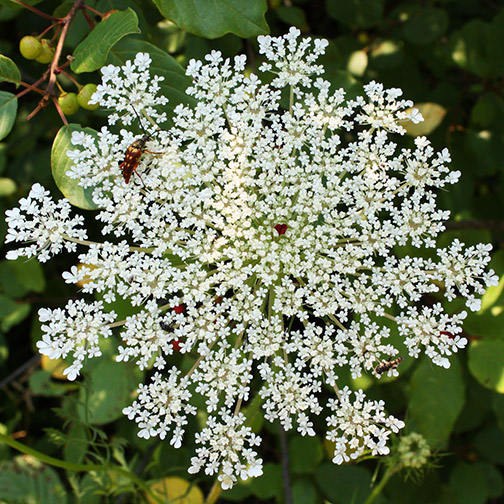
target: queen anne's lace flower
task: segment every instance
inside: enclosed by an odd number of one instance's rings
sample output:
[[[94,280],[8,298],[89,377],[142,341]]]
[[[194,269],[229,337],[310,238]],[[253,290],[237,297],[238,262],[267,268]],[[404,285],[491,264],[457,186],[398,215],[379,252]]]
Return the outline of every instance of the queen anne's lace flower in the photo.
[[[79,374],[84,357],[99,356],[98,340],[122,325],[117,361],[133,361],[142,369],[157,370],[149,385],[140,385],[138,399],[123,412],[138,423],[140,437],[169,436],[174,447],[181,446],[188,418],[196,414],[193,396],[202,396],[210,417],[196,440],[199,445],[189,471],[217,474],[223,488],[230,488],[238,479],[261,474],[262,461],[253,448],[261,443],[240,412],[253,395],[262,400],[266,418],[310,436],[315,435],[313,417],[329,413],[327,438],[335,443],[334,462],[338,464],[366,453],[388,454],[387,439],[405,423],[385,414],[383,402],[367,400],[363,392],[338,389],[338,370],[347,366],[354,379],[365,373],[398,375],[397,368],[384,362],[400,362],[399,353],[417,357],[424,351],[438,366],[449,367],[448,357],[468,343],[460,334],[465,311],[446,313],[441,303],[422,307],[424,296],[464,297],[469,310],[479,309],[478,296],[498,280],[492,271],[486,272],[491,246],[466,247],[456,240],[446,248],[436,250],[436,240],[450,213],[436,208],[437,190],[456,182],[460,172],[448,171],[449,151],[435,152],[426,138],[416,138],[411,149],[399,149],[392,136],[405,133],[402,121],[422,118],[398,89],[387,89],[373,81],[364,87],[364,95],[348,101],[342,89],[333,91],[317,61],[328,41],[302,38],[294,27],[283,37],[259,37],[259,50],[266,58],[260,69],[276,74],[268,85],[259,76],[245,73],[246,56],[224,59],[217,50],[206,57],[206,63],[190,61],[186,72],[194,81],[187,91],[195,100],[195,106],[177,105],[171,130],[162,131],[166,98],[158,96],[161,78],[150,75],[150,57],[143,53],[121,67],[107,66],[93,102],[112,109],[108,125],[123,124],[97,133],[73,132],[68,175],[92,191],[104,235],[114,235],[104,243],[87,243],[81,217],[70,218],[68,201],[53,202],[43,188],[36,184],[18,209],[7,211],[8,241],[34,241],[33,245],[9,252],[9,258],[38,255],[41,261],[65,247],[72,252],[77,241],[89,248],[78,257],[81,264],[64,273],[65,282],[81,284],[84,294],[100,294],[101,303],[70,302],[66,310],[40,310],[44,334],[39,351],[53,357],[73,354],[74,362],[67,371],[71,380]],[[119,165],[135,137],[127,127],[138,120],[152,137],[137,168],[144,184],[135,175],[125,184]],[[128,300],[135,310],[126,320],[117,321],[107,305],[118,298]],[[429,258],[393,253],[403,245],[430,248]],[[405,343],[397,348],[389,340],[392,331],[398,331]],[[173,353],[183,354],[184,367],[174,368]],[[326,386],[333,388],[336,400],[322,399]]]
[[[86,239],[87,235],[85,230],[81,228],[84,221],[83,216],[70,217],[71,206],[66,198],[54,203],[47,190],[37,183],[32,188],[27,198],[22,198],[19,202],[20,207],[6,211],[6,221],[9,226],[5,242],[36,242],[21,249],[9,251],[7,255],[7,259],[15,259],[22,256],[28,257],[37,256],[40,262],[44,262],[60,252],[65,248],[70,252],[76,250],[76,243]]]

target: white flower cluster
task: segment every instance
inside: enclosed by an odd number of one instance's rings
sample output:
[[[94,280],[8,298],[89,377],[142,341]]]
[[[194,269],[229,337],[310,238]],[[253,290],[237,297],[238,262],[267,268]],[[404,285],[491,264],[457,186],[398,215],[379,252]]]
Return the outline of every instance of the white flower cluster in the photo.
[[[404,422],[391,416],[387,417],[384,412],[384,401],[366,401],[362,390],[355,391],[355,400],[352,404],[350,398],[352,391],[346,386],[339,394],[338,400],[330,399],[328,405],[333,414],[327,418],[328,426],[332,428],[327,432],[327,439],[335,443],[333,463],[339,464],[355,459],[362,455],[366,450],[370,450],[372,455],[387,455],[390,451],[386,444],[391,431],[396,433],[405,426]]]
[[[38,182],[32,188],[27,198],[22,198],[19,202],[19,207],[6,211],[6,222],[9,226],[5,242],[36,242],[26,247],[9,251],[6,258],[13,260],[23,256],[29,258],[37,255],[40,262],[45,262],[65,248],[68,252],[76,251],[76,244],[86,239],[87,235],[86,230],[81,227],[84,221],[83,216],[70,217],[71,206],[67,199],[63,199],[55,203],[49,195],[49,191],[45,190]]]
[[[73,364],[63,371],[69,380],[74,380],[80,373],[85,358],[98,357],[102,355],[100,348],[100,338],[107,338],[112,334],[112,330],[108,325],[114,322],[116,316],[113,311],[105,312],[102,302],[87,303],[83,300],[74,301],[70,300],[67,304],[65,310],[59,309],[52,310],[43,308],[39,310],[39,318],[42,323],[43,339],[36,343],[40,353],[47,356],[51,359],[65,358],[68,354],[72,354],[74,359]]]
[[[75,131],[70,173],[82,187],[92,187],[104,233],[120,237],[100,244],[84,243],[89,250],[78,257],[81,265],[64,274],[66,282],[82,282],[84,293],[99,293],[105,304],[74,304],[65,311],[41,312],[42,320],[54,319],[45,329],[43,351],[55,355],[76,354],[70,377],[78,375],[84,350],[95,354],[98,336],[107,337],[111,330],[107,304],[119,296],[137,307],[135,315],[112,325],[122,327],[118,361],[134,360],[141,369],[157,369],[150,385],[140,385],[138,400],[123,412],[138,423],[142,437],[171,435],[171,444],[181,446],[188,418],[196,413],[192,397],[202,396],[210,417],[197,439],[200,446],[189,470],[217,474],[225,489],[241,478],[260,474],[262,461],[251,447],[261,442],[246,424],[243,409],[252,396],[262,398],[265,418],[313,437],[318,429],[316,419],[327,415],[328,439],[335,441],[334,463],[341,463],[364,453],[387,454],[386,439],[405,424],[385,414],[383,401],[368,401],[360,390],[352,401],[350,388],[338,389],[338,369],[348,368],[355,379],[363,373],[398,375],[391,358],[405,352],[416,358],[423,351],[438,365],[449,367],[448,356],[468,343],[460,334],[465,312],[447,314],[441,304],[423,306],[424,295],[463,296],[469,309],[479,309],[477,297],[498,280],[492,271],[487,273],[490,246],[466,247],[457,241],[447,248],[435,250],[436,239],[450,213],[436,208],[437,190],[455,182],[460,173],[448,171],[449,151],[435,152],[425,138],[417,138],[412,149],[399,149],[392,136],[404,133],[403,119],[419,120],[418,111],[406,112],[412,102],[399,99],[401,91],[370,82],[359,99],[346,100],[344,90],[332,91],[316,61],[328,42],[299,38],[299,30],[293,29],[282,38],[260,37],[259,47],[266,60],[260,69],[277,73],[270,85],[245,72],[246,57],[224,60],[216,50],[202,62],[191,61],[186,69],[194,84],[188,90],[197,105],[176,107],[173,127],[165,132],[150,127],[151,141],[135,167],[142,177],[124,182],[119,164],[136,136],[123,129],[119,135],[105,127],[96,135]],[[93,100],[105,107],[113,107],[110,123],[154,120],[162,123],[164,99],[157,96],[159,78],[149,76],[149,56],[139,54],[133,63],[104,69],[104,79]],[[36,247],[13,252],[11,256],[59,251],[64,244],[72,251],[76,237],[85,238],[60,201],[58,215],[40,187],[8,215],[10,240],[37,241]],[[402,245],[431,248],[431,259],[393,254]],[[389,343],[390,323],[394,323],[405,344],[398,348]],[[173,354],[181,352],[184,365],[175,367]],[[333,389],[336,399],[324,399],[328,387]]]

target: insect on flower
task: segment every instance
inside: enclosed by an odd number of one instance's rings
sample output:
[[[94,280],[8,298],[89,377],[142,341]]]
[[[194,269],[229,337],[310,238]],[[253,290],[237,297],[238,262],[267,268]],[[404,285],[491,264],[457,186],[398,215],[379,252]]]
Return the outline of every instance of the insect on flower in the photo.
[[[398,367],[398,366],[404,359],[404,358],[400,356],[394,360],[390,360],[382,364],[378,365],[375,369],[375,373],[380,374],[382,374],[392,369],[394,369]]]
[[[152,139],[152,136],[148,134],[144,131],[144,136],[140,139],[135,140],[128,148],[126,151],[124,160],[120,165],[125,182],[127,185],[129,182],[132,174],[135,172],[145,186],[145,185],[141,177],[137,172],[137,168],[140,162],[142,156],[145,152],[156,155],[160,154],[162,153],[150,151],[146,149],[147,142]],[[139,120],[140,127],[143,129],[141,121],[136,111],[133,109]]]

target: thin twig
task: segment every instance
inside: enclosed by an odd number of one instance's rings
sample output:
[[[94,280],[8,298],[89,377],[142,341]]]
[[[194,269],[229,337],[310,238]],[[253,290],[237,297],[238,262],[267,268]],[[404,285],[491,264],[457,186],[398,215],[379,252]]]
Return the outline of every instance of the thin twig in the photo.
[[[4,388],[19,376],[39,362],[41,358],[41,356],[37,354],[32,357],[22,365],[19,367],[8,376],[1,381],[0,382],[0,389]]]
[[[49,15],[43,12],[24,2],[20,0],[11,0],[12,2],[22,6],[30,10],[43,18],[55,21],[59,20],[59,18]]]
[[[66,16],[61,20],[61,24],[63,27],[58,43],[56,47],[54,56],[50,66],[50,73],[49,82],[46,91],[47,93],[52,95],[55,86],[58,66],[66,36],[70,25],[78,11],[82,8],[83,0],[75,0],[74,4]]]

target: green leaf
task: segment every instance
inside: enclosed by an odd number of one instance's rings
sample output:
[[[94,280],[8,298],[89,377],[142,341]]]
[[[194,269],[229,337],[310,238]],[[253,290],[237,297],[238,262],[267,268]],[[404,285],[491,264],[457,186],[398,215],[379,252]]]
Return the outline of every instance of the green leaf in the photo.
[[[450,436],[455,422],[464,405],[464,385],[460,365],[456,358],[452,355],[450,369],[444,369],[434,365],[427,358],[423,359],[411,377],[409,411],[416,421],[420,432],[434,449],[438,447]]]
[[[403,27],[404,35],[406,39],[415,44],[427,44],[439,38],[447,29],[449,20],[448,15],[445,10],[429,7],[422,7],[415,11],[405,23]]]
[[[68,126],[64,126],[59,130],[53,143],[51,154],[51,164],[52,172],[56,185],[71,204],[77,207],[88,210],[93,210],[98,208],[92,200],[92,196],[93,188],[87,188],[85,189],[78,185],[78,180],[70,178],[66,174],[73,162],[67,157],[67,151],[76,148],[71,143],[71,136],[73,131],[83,131],[88,134],[92,135],[96,138],[97,132],[89,128],[82,128],[77,124],[69,124]]]
[[[18,68],[14,62],[9,58],[0,54],[0,81],[3,81],[15,83],[18,86],[21,79],[21,74]]]
[[[89,444],[86,425],[78,422],[72,422],[68,434],[68,440],[64,446],[64,459],[72,463],[82,464],[86,455],[86,449]]]
[[[367,497],[370,493],[371,481],[371,476],[367,470],[362,467],[350,466],[339,466],[329,463],[324,463],[317,469],[316,476],[316,480],[324,495],[328,499],[334,504],[361,504],[365,502]]]
[[[498,77],[502,77],[504,74],[504,55],[501,49],[504,45],[504,11],[500,8],[500,12],[495,16],[490,24],[489,29],[485,32],[486,40],[486,52],[493,76]]]
[[[471,110],[471,122],[479,128],[485,128],[490,127],[496,118],[502,116],[502,106],[499,97],[493,92],[487,92],[478,97],[477,101]]]
[[[7,340],[4,334],[0,332],[0,366],[4,366],[9,356],[9,347],[7,341]]]
[[[485,476],[477,466],[462,462],[458,462],[452,472],[450,479],[450,486],[457,499],[457,504],[483,504],[487,502],[488,494],[488,484]]]
[[[292,504],[316,504],[319,502],[316,488],[311,480],[305,479],[296,479],[292,485]]]
[[[186,88],[191,84],[192,80],[186,76],[184,70],[177,61],[164,51],[145,41],[133,39],[126,39],[117,44],[111,51],[107,60],[107,64],[112,64],[118,66],[124,65],[127,60],[133,60],[138,52],[147,52],[150,56],[152,60],[150,69],[151,75],[163,76],[164,80],[159,82],[160,88],[160,94],[168,98],[169,102],[164,108],[169,117],[168,124],[172,126],[173,109],[180,104],[191,105],[195,104],[194,98],[188,96],[185,92]]]
[[[44,291],[45,287],[45,281],[43,269],[41,265],[37,260],[33,259],[28,260],[24,258],[19,258],[14,261],[9,261],[11,268],[15,271],[18,281],[28,289],[28,290],[40,293]]]
[[[500,275],[500,279],[498,285],[488,287],[481,299],[481,308],[479,313],[483,313],[489,311],[494,315],[498,315],[504,311],[504,251],[500,250],[494,254],[489,267],[495,270],[498,275]]]
[[[250,496],[250,479],[245,481],[241,480],[238,480],[238,483],[228,490],[222,491],[222,497],[224,501],[238,502],[241,503],[247,500],[245,499]],[[172,459],[169,459],[170,464],[173,464]],[[186,463],[182,465],[189,465]]]
[[[326,0],[326,6],[329,16],[344,24],[361,28],[369,28],[381,22],[384,9],[384,0]]]
[[[10,196],[15,193],[17,189],[17,185],[15,181],[9,178],[5,178],[1,177],[0,180],[0,197],[3,197]]]
[[[81,389],[81,398],[82,404],[87,404],[87,412],[84,412],[82,405],[79,407],[80,417],[95,425],[100,425],[108,423],[122,417],[122,409],[132,403],[132,393],[136,390],[139,378],[133,366],[123,362],[119,363],[114,360],[102,359],[89,373],[91,384],[88,391]]]
[[[6,294],[14,298],[20,298],[30,291],[41,292],[45,289],[45,281],[42,267],[39,262],[35,259],[28,260],[23,257],[13,261],[7,260],[0,262],[0,281]]]
[[[421,123],[415,124],[410,121],[406,121],[402,124],[410,136],[425,136],[429,134],[440,125],[447,111],[444,107],[436,103],[429,102],[427,103],[423,103],[415,104],[414,108],[418,108],[424,119]]]
[[[67,504],[67,495],[63,484],[62,484],[56,471],[50,467],[43,464],[31,456],[27,455],[23,455],[15,458],[14,460],[3,462],[0,466],[0,499],[18,502],[29,503],[52,504]]]
[[[290,468],[293,473],[312,473],[321,461],[323,457],[323,449],[320,441],[317,437],[303,436],[294,436],[289,443],[289,450]]]
[[[261,477],[252,479],[250,483],[250,489],[255,496],[262,500],[270,499],[276,496],[277,498],[282,495],[283,491],[281,473],[282,475],[282,470],[280,464],[266,463],[263,468],[263,474]]]
[[[182,29],[199,36],[211,39],[221,37],[227,33],[233,33],[243,38],[248,38],[269,33],[269,28],[264,17],[267,10],[267,0],[194,0],[190,1],[184,0],[153,0],[163,16],[176,24]]]
[[[7,332],[14,326],[23,321],[30,313],[30,305],[26,303],[22,303],[2,294],[0,297],[0,319],[1,323],[0,326],[3,332]]]
[[[0,0],[0,4],[4,5],[10,8],[15,8],[20,9],[20,10],[24,8],[23,6],[11,0]],[[24,0],[24,2],[28,5],[32,6],[36,5],[42,1],[43,0]]]
[[[361,51],[354,51],[350,56],[347,66],[348,71],[353,75],[358,77],[362,77],[367,69],[368,63],[368,57],[365,51],[359,50]]]
[[[504,432],[504,394],[501,394],[494,392],[492,396],[492,409],[497,419],[497,423]]]
[[[85,40],[78,45],[74,52],[75,59],[71,64],[71,68],[75,73],[90,72],[94,71],[103,66],[112,47],[121,39],[128,34],[139,33],[137,16],[131,8],[126,9],[128,10],[113,13],[107,18],[99,23],[86,38]]]
[[[484,424],[488,416],[491,405],[491,397],[498,394],[484,388],[475,380],[472,379],[467,381],[466,396],[463,409],[457,419],[453,432],[457,434],[464,432],[474,431]]]
[[[6,137],[10,132],[14,124],[16,118],[17,112],[17,99],[14,94],[4,91],[0,91],[0,140]]]
[[[464,24],[460,30],[453,32],[450,38],[450,50],[453,61],[459,66],[481,77],[489,77],[492,72],[492,68],[487,57],[487,51],[485,34],[489,28],[489,24],[479,19],[475,19]]]
[[[38,369],[31,374],[29,380],[29,384],[30,390],[34,395],[44,397],[56,397],[65,395],[76,388],[75,384],[60,382],[52,379],[51,372],[42,369]]]
[[[504,433],[493,423],[478,431],[473,443],[474,448],[482,458],[499,465],[504,465]]]
[[[468,363],[470,371],[480,384],[484,386],[500,393],[504,393],[504,341],[498,340],[477,340],[471,342],[469,349],[469,359]]]
[[[309,28],[306,18],[305,12],[301,8],[290,5],[281,5],[275,11],[279,19],[288,26],[293,26],[297,27],[302,31],[307,31]]]
[[[373,45],[369,54],[370,54],[371,63],[372,67],[380,70],[385,69],[395,68],[403,63],[405,56],[404,44],[400,41],[383,39],[378,43]]]
[[[487,481],[489,498],[493,499],[497,499],[503,495],[504,487],[504,482],[503,477],[500,471],[492,464],[485,462],[479,461],[474,465],[484,474]]]

